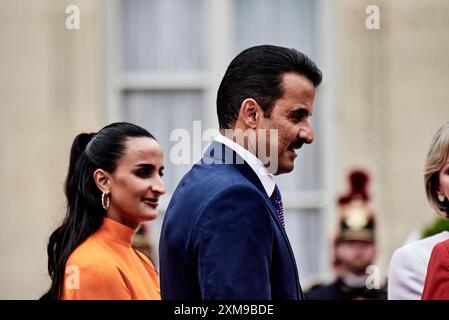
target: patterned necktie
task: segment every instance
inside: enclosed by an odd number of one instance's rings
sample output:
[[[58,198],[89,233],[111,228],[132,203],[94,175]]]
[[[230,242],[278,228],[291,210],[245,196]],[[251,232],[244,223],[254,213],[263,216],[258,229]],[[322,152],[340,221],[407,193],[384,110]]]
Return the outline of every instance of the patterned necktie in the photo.
[[[285,231],[284,212],[283,205],[281,195],[279,188],[275,184],[275,188],[273,193],[271,197],[270,198],[276,210],[279,220],[281,224]]]

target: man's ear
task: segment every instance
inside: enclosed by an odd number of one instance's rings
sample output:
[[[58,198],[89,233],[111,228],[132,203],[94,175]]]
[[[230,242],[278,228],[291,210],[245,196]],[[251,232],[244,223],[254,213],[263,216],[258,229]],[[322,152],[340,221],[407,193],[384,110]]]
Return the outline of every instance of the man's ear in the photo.
[[[108,193],[106,194],[110,193],[110,187],[112,178],[110,174],[102,169],[96,169],[94,173],[93,172],[93,176],[95,183],[101,192]]]
[[[247,98],[242,102],[239,114],[239,120],[245,124],[246,128],[249,128],[256,129],[261,118],[263,117],[263,113],[262,109],[256,101],[252,98]]]

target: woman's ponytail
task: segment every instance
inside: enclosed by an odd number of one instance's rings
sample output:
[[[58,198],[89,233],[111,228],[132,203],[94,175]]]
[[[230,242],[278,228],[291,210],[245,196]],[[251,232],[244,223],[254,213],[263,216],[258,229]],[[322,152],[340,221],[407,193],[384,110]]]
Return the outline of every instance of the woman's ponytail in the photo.
[[[93,180],[93,171],[96,167],[89,158],[86,153],[86,147],[95,135],[94,133],[81,133],[73,141],[70,153],[69,167],[65,183],[65,192],[67,200],[67,213],[62,225],[53,232],[50,237],[47,249],[48,259],[48,270],[52,283],[49,291],[42,296],[41,299],[61,299],[62,289],[64,279],[66,264],[71,254],[85,239],[96,231],[101,225],[104,213],[99,202],[99,191]]]

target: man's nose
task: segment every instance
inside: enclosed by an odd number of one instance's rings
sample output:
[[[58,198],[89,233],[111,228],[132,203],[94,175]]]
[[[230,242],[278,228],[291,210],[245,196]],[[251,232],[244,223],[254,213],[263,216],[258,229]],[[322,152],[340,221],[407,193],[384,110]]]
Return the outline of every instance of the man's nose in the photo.
[[[313,141],[314,135],[313,131],[313,127],[310,119],[308,119],[306,124],[301,126],[298,133],[298,137],[302,140],[305,141],[306,144],[311,144]]]

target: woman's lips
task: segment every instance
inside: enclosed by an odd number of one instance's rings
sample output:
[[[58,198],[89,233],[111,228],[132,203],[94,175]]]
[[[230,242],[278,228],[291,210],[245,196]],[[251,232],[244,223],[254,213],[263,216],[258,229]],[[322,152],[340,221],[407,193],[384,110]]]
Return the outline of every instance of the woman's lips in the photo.
[[[143,199],[142,201],[146,204],[154,208],[157,208],[158,204],[158,200],[156,199]]]

